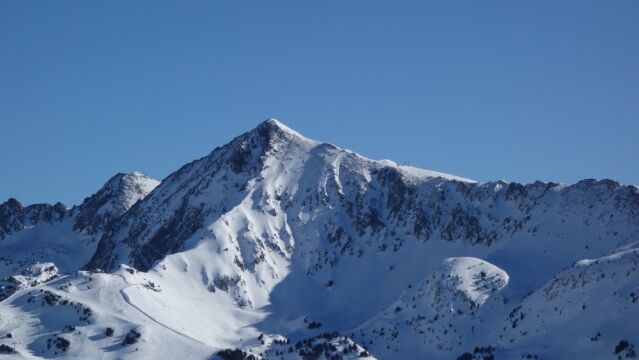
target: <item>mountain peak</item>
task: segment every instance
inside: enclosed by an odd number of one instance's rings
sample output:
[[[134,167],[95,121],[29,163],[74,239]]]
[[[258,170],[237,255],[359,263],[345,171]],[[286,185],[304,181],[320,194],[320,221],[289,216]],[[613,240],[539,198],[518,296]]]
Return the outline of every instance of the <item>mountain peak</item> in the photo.
[[[263,121],[260,125],[269,126],[283,127],[287,128],[286,125],[285,125],[278,120],[274,118],[267,118],[267,119]]]
[[[284,141],[288,142],[292,141],[296,141],[311,144],[318,144],[319,142],[307,138],[298,132],[287,126],[281,122],[273,118],[268,118],[259,124],[252,132],[257,134],[269,143]]]
[[[117,199],[119,207],[122,207],[121,212],[125,211],[140,199],[144,197],[156,187],[160,182],[139,171],[135,171],[131,173],[119,173],[115,175],[101,188],[99,192],[94,195],[103,198],[110,198]]]
[[[99,191],[86,199],[78,208],[79,211],[75,226],[75,230],[87,230],[88,233],[92,234],[96,233],[103,228],[106,223],[121,216],[138,201],[143,198],[155,188],[160,182],[140,172],[136,171],[129,174],[123,173],[118,173],[109,179]]]
[[[260,123],[257,127],[260,128],[274,129],[278,129],[283,131],[296,132],[278,120],[273,118],[268,118]]]
[[[251,130],[237,137],[229,143],[222,147],[225,158],[225,162],[229,164],[232,170],[236,173],[249,169],[256,169],[261,168],[261,164],[264,156],[268,154],[272,155],[288,149],[295,148],[300,149],[301,152],[305,152],[320,144],[320,142],[309,139],[275,119],[269,118],[259,124]],[[218,161],[219,152],[217,147],[209,156],[209,158]]]

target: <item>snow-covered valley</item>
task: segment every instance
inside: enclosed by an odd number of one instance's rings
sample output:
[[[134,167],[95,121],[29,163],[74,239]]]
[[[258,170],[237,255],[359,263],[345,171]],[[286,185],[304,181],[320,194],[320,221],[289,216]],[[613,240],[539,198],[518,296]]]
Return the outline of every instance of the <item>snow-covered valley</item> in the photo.
[[[0,205],[0,353],[16,358],[139,359],[367,359],[601,359],[634,358],[639,341],[639,188],[605,180],[584,180],[575,184],[480,182],[464,178],[363,157],[348,150],[307,138],[275,120],[268,120],[206,156],[185,165],[160,182],[140,173],[118,174],[82,203],[70,209],[59,203],[24,206],[13,198]]]

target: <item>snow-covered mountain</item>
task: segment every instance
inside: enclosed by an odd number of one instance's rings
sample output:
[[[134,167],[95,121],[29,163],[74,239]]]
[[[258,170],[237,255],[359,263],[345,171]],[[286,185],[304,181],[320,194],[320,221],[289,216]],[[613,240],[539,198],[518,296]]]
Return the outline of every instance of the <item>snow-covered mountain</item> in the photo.
[[[159,183],[142,174],[118,175],[81,205],[67,210],[62,204],[22,206],[13,198],[0,206],[0,253],[7,298],[0,303],[0,335],[12,334],[0,342],[14,347],[16,357],[123,358],[242,358],[291,359],[378,358],[481,359],[634,357],[639,335],[635,325],[639,319],[639,189],[609,180],[584,180],[573,185],[538,182],[527,184],[496,182],[481,183],[464,178],[367,158],[335,146],[308,139],[277,121],[268,120],[202,158],[185,165]]]
[[[68,209],[61,202],[54,205],[44,204],[37,204],[24,207],[14,198],[0,204],[0,287],[0,299],[4,299],[18,289],[44,282],[57,277],[58,273],[67,274],[77,270],[88,262],[95,251],[98,241],[102,234],[132,206],[160,183],[139,172],[128,174],[116,174],[95,194],[85,199],[81,205]]]

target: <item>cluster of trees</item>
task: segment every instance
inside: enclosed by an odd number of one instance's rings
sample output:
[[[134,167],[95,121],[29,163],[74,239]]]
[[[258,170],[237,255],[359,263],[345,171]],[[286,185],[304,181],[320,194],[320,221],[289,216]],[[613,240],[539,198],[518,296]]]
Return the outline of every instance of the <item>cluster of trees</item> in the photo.
[[[485,347],[475,347],[472,353],[467,352],[459,356],[457,360],[495,360],[493,353],[495,349],[491,346],[487,346]]]
[[[634,351],[634,347],[631,343],[626,340],[620,340],[616,346],[615,345],[614,354],[618,355],[618,359],[622,359],[622,354],[625,354],[626,358],[636,358],[636,352]]]
[[[123,346],[128,345],[132,345],[138,342],[138,341],[141,336],[140,332],[136,331],[135,329],[131,329],[127,334],[124,339],[122,343]]]
[[[257,358],[252,354],[248,354],[245,352],[239,349],[227,349],[220,351],[215,355],[218,357],[222,359],[223,360],[257,360]]]
[[[13,348],[5,344],[0,344],[0,354],[10,354],[14,353],[14,352]]]
[[[66,338],[55,335],[52,337],[47,339],[47,349],[51,349],[53,347],[57,348],[56,349],[55,354],[59,353],[58,352],[58,351],[65,352],[70,348],[71,342],[67,339]]]
[[[355,343],[349,342],[347,338],[341,335],[337,332],[332,332],[330,333],[324,333],[315,337],[302,340],[295,343],[294,347],[300,357],[305,360],[315,360],[320,359],[322,355],[329,360],[339,360],[343,359],[344,355],[355,353],[360,357],[367,357],[371,355],[365,350],[359,351],[359,347]],[[341,350],[334,344],[336,339],[339,346],[341,346]],[[289,353],[294,351],[293,347],[289,348]]]

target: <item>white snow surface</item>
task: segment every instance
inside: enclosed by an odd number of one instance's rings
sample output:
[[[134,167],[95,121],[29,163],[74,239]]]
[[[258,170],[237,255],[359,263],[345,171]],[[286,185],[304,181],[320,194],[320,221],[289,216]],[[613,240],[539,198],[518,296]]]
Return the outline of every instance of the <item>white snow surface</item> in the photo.
[[[478,359],[489,353],[497,358],[596,359],[631,355],[629,348],[639,344],[636,328],[639,312],[639,189],[607,180],[585,180],[573,185],[538,182],[525,185],[500,181],[483,183],[386,161],[374,161],[335,146],[308,139],[272,118],[202,158],[185,165],[159,183],[139,174],[121,176],[56,222],[31,225],[0,240],[2,275],[16,276],[20,285],[0,305],[0,342],[16,348],[15,358],[140,359],[212,359],[220,349],[238,349],[259,359],[300,359],[317,349],[319,360],[340,352],[344,358],[400,359],[407,358],[454,359],[466,352]],[[615,347],[623,339],[631,345],[615,356]],[[123,345],[128,333],[133,343]]]

